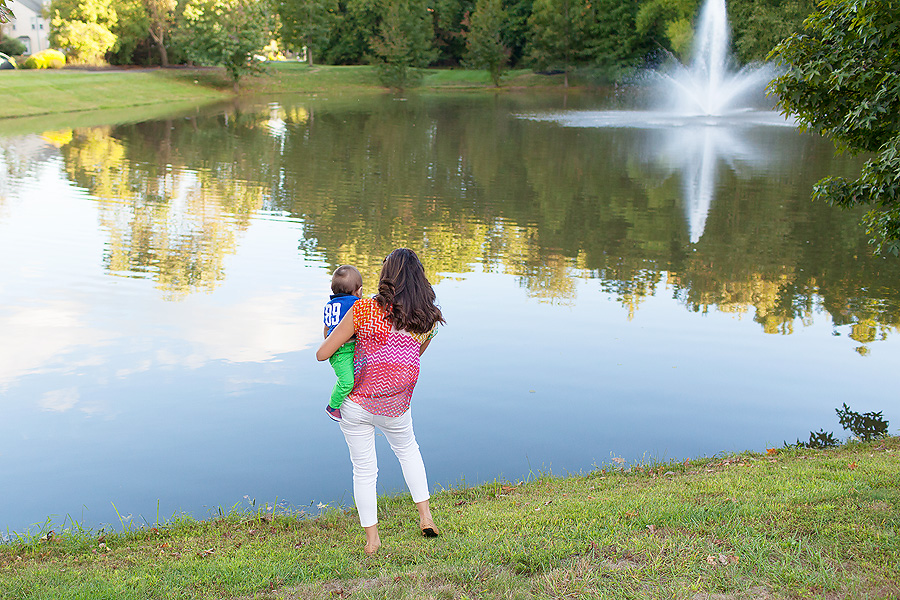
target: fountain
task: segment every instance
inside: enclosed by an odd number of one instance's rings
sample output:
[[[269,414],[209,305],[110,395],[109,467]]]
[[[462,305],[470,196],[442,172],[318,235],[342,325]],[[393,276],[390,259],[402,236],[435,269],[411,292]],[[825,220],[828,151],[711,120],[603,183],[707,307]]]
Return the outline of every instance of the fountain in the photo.
[[[776,157],[773,148],[758,148],[744,140],[751,127],[795,127],[795,122],[786,119],[769,105],[759,106],[767,82],[773,78],[774,70],[766,65],[750,65],[738,70],[731,69],[728,26],[725,0],[706,0],[695,35],[692,61],[686,66],[674,60],[667,68],[645,73],[652,108],[647,110],[569,111],[549,114],[524,116],[530,119],[555,122],[565,127],[648,129],[641,152],[642,158],[657,165],[667,172],[680,172],[682,179],[685,215],[690,243],[697,243],[704,232],[707,216],[716,194],[718,166],[723,162],[734,171],[745,168],[763,167]]]
[[[737,71],[730,71],[730,58],[729,51],[730,35],[725,0],[708,0],[701,10],[699,24],[697,28],[691,64],[688,68],[676,61],[673,69],[669,72],[657,72],[662,89],[673,92],[670,98],[675,101],[670,111],[685,116],[708,116],[721,117],[748,110],[737,102],[750,92],[761,92],[773,75],[772,70],[766,66],[751,65]]]

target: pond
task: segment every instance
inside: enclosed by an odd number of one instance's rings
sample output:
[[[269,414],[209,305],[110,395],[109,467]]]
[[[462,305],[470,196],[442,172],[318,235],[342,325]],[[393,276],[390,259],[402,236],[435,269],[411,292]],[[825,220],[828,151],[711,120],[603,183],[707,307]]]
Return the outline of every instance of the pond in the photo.
[[[414,248],[422,258],[447,321],[425,356],[412,408],[432,488],[589,471],[594,468],[780,446],[822,427],[844,438],[834,410],[845,402],[858,411],[883,411],[895,431],[900,412],[895,370],[900,361],[900,260],[873,255],[856,214],[809,201],[811,185],[825,174],[856,176],[861,161],[835,155],[829,142],[786,126],[618,127],[592,121],[596,111],[617,105],[616,96],[509,95],[299,98],[188,110],[150,121],[30,132],[0,130],[0,529],[4,534],[77,523],[87,527],[154,524],[185,512],[199,518],[238,506],[268,503],[316,512],[322,504],[352,505],[350,465],[343,437],[324,409],[334,377],[329,365],[315,361],[331,270],[345,262],[361,268],[366,294],[374,293],[382,258],[398,245]],[[380,493],[404,491],[399,467],[381,438]]]

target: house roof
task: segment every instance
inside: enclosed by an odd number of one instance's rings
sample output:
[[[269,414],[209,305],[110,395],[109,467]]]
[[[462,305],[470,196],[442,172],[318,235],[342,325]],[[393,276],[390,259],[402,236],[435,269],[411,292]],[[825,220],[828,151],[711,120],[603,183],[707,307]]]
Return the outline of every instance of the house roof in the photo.
[[[44,2],[41,0],[13,0],[13,3],[17,3],[21,4],[36,14],[40,15],[43,9]]]

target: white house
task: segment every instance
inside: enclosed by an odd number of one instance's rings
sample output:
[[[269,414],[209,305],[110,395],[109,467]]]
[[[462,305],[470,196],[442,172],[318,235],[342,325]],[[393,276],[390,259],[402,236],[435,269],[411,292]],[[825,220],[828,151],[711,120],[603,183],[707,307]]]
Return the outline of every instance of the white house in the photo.
[[[3,34],[21,41],[26,47],[26,54],[33,54],[45,49],[49,48],[48,36],[49,30],[49,20],[45,19],[42,13],[44,6],[49,5],[49,0],[7,0],[6,5],[16,16],[8,23],[0,26]]]

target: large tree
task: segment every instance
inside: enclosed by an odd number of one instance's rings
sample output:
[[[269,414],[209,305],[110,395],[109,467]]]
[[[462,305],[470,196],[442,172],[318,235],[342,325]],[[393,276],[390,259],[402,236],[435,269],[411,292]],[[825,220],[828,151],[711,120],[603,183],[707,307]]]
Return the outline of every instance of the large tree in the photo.
[[[116,26],[118,17],[113,0],[53,0],[49,7],[50,23],[49,41],[52,45],[63,50],[71,63],[95,64],[104,63],[106,53],[114,47],[117,37],[111,30]]]
[[[161,66],[165,67],[169,65],[168,54],[166,43],[169,34],[174,26],[175,16],[175,11],[178,3],[177,0],[141,0],[146,9],[149,23],[148,32],[158,50],[160,57]]]
[[[416,77],[413,68],[427,66],[437,56],[432,43],[434,35],[432,19],[423,0],[392,0],[383,7],[384,12],[378,34],[371,40],[370,44],[382,83],[388,87],[403,89]]]
[[[586,55],[586,35],[590,21],[590,5],[584,0],[535,0],[532,13],[528,21],[531,35],[528,47],[529,58],[534,66],[539,69],[551,67],[562,68],[564,75],[564,86],[568,88],[568,76],[570,68]]]
[[[871,241],[882,252],[900,254],[900,4],[895,0],[823,0],[805,23],[802,31],[791,36],[774,49],[772,55],[784,68],[784,72],[769,86],[777,95],[780,108],[797,119],[802,126],[830,138],[841,149],[852,153],[871,152],[875,155],[866,163],[859,178],[853,181],[835,177],[827,177],[814,186],[813,197],[844,207],[863,205],[871,207],[864,219]]]
[[[315,57],[326,47],[337,18],[338,4],[337,0],[282,0],[278,5],[278,11],[281,21],[281,27],[280,34],[282,39],[288,46],[298,50],[305,47],[308,64],[312,65]]]
[[[184,10],[186,52],[189,59],[200,64],[220,65],[225,67],[237,90],[241,77],[260,70],[261,66],[255,55],[261,54],[271,39],[271,21],[266,3],[255,0],[189,0]]]
[[[488,70],[494,85],[499,86],[502,72],[506,65],[508,57],[508,52],[501,38],[501,29],[506,17],[502,4],[502,0],[478,0],[470,20],[470,26],[467,38],[467,61],[473,67]]]

